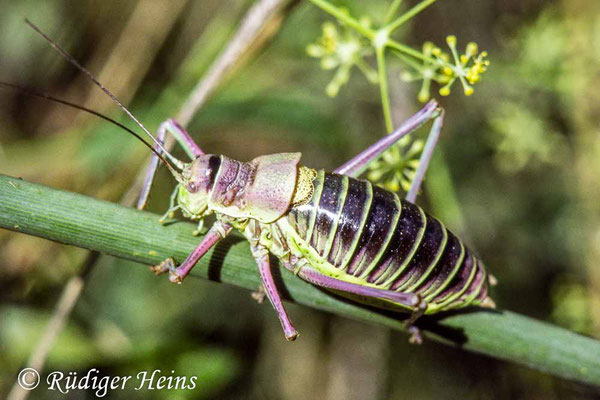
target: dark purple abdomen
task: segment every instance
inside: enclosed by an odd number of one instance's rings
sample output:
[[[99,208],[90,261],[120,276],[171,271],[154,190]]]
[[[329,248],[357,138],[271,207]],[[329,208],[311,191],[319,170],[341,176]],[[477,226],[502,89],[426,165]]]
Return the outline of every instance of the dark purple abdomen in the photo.
[[[341,175],[320,171],[314,182],[315,188],[313,198],[306,204],[292,207],[287,217],[301,238],[327,262],[350,275],[361,278],[366,282],[390,290],[421,293],[428,302],[444,304],[448,308],[470,299],[483,299],[486,295],[485,272],[481,264],[462,243],[437,220],[412,203],[399,199],[397,195],[373,185],[369,181],[355,179]]]

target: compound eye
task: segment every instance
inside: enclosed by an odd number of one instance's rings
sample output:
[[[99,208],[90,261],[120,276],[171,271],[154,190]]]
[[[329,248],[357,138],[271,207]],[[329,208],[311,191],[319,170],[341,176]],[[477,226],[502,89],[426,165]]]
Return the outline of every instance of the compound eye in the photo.
[[[198,191],[198,185],[194,182],[192,181],[187,184],[187,191],[191,193],[194,193]]]

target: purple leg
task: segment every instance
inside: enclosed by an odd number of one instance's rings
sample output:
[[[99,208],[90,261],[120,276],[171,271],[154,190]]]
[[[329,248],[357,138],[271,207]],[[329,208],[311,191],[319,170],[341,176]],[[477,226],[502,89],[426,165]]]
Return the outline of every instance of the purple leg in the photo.
[[[190,159],[195,159],[201,155],[205,154],[199,146],[195,142],[188,132],[173,119],[169,119],[163,122],[159,128],[167,131],[173,135],[183,148]]]
[[[158,275],[169,271],[169,278],[171,282],[180,284],[199,260],[219,241],[227,236],[233,228],[230,225],[217,221],[210,229],[199,244],[178,268],[175,267],[175,263],[173,259],[169,258],[158,265],[149,268]]]
[[[368,287],[352,283],[342,281],[328,276],[311,267],[303,266],[298,269],[298,275],[303,279],[318,286],[326,288],[350,293],[363,296],[384,299],[399,303],[409,308],[414,309],[420,307],[422,301],[419,295],[412,293],[406,293],[390,291],[376,288]]]
[[[318,286],[326,288],[364,296],[389,300],[403,305],[413,310],[412,315],[406,320],[405,325],[410,335],[409,342],[415,344],[422,344],[422,338],[419,329],[413,325],[418,318],[423,315],[427,308],[427,304],[418,294],[397,292],[374,288],[367,287],[342,281],[328,276],[310,267],[304,266],[298,269],[298,275],[303,279]]]
[[[420,187],[432,156],[433,152],[438,140],[443,125],[444,113],[443,108],[434,120],[433,125],[428,136],[427,140],[419,161],[417,169],[409,190],[406,196],[406,200],[415,203]]]
[[[348,175],[352,177],[356,177],[366,170],[368,164],[378,158],[383,152],[394,144],[404,136],[410,133],[431,119],[436,117],[440,111],[440,106],[433,100],[428,103],[419,111],[410,118],[396,130],[383,138],[335,170],[336,173]]]
[[[252,253],[255,258],[258,265],[265,291],[270,301],[278,316],[284,331],[285,336],[288,341],[292,341],[296,339],[298,335],[288,316],[276,287],[275,284],[270,266],[268,251],[263,247],[258,246],[251,248]]]
[[[157,139],[163,145],[167,133],[171,133],[183,148],[187,155],[193,160],[204,153],[187,132],[175,121],[171,119],[168,119],[160,125],[158,130]],[[144,182],[137,205],[137,209],[144,209],[147,204],[149,195],[156,171],[159,165],[160,160],[154,153],[148,165]],[[156,144],[154,147],[157,152],[161,150]]]

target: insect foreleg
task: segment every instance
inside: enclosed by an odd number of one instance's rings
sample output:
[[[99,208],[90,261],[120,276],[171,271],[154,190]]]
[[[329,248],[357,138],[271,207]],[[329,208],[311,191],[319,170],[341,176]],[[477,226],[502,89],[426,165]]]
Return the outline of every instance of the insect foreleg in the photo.
[[[217,221],[213,225],[198,245],[179,267],[176,267],[175,262],[173,258],[169,258],[158,265],[149,268],[157,275],[164,273],[168,271],[170,281],[176,283],[181,283],[198,261],[219,241],[227,236],[231,232],[232,228],[230,225]]]
[[[169,207],[168,209],[159,220],[159,223],[163,224],[166,223],[167,219],[171,219],[174,217],[173,213],[181,207],[181,206],[177,204],[176,205],[176,201],[179,189],[179,185],[180,184],[176,185],[170,197]]]
[[[168,119],[159,126],[157,137],[157,141],[163,146],[167,133],[170,133],[182,147],[186,153],[192,160],[199,156],[204,154],[200,147],[196,144],[187,131],[186,131],[175,121],[171,119]],[[137,209],[144,209],[147,204],[150,190],[154,180],[155,174],[160,161],[154,153],[148,165],[144,182],[137,205]],[[161,152],[161,148],[156,144],[154,147],[156,151]]]
[[[276,287],[271,270],[268,250],[264,247],[259,245],[257,246],[252,246],[251,249],[253,255],[258,265],[263,284],[264,289],[273,307],[276,311],[281,323],[285,336],[288,341],[292,341],[296,339],[298,335],[288,316]]]
[[[407,200],[413,203],[415,202],[422,182],[430,161],[435,147],[438,141],[443,124],[444,114],[444,110],[441,109],[438,116],[435,118],[424,148],[420,157],[417,169],[406,197]]]
[[[440,109],[436,101],[432,100],[406,121],[396,130],[369,147],[341,166],[334,171],[335,173],[348,175],[352,177],[356,177],[366,170],[369,164],[377,159],[382,153],[393,145],[404,136],[412,132],[430,120],[438,116]]]

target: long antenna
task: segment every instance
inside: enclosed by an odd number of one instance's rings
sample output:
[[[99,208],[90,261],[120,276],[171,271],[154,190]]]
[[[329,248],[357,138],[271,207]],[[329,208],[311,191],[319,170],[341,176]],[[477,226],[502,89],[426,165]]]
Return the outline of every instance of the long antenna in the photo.
[[[79,110],[84,111],[101,118],[119,127],[134,136],[138,139],[164,162],[167,167],[173,172],[171,164],[155,149],[138,134],[126,126],[115,120],[94,110],[88,108],[53,96],[46,93],[36,91],[11,83],[0,81],[0,86],[2,86],[17,90],[29,96],[41,98],[45,99],[65,105]]]
[[[105,86],[101,84],[95,76],[88,70],[84,67],[73,57],[64,50],[34,24],[30,20],[25,19],[26,23],[46,40],[60,55],[86,75],[106,94],[143,130],[166,155],[176,167],[183,169],[183,163],[171,155],[163,146],[146,128]]]

